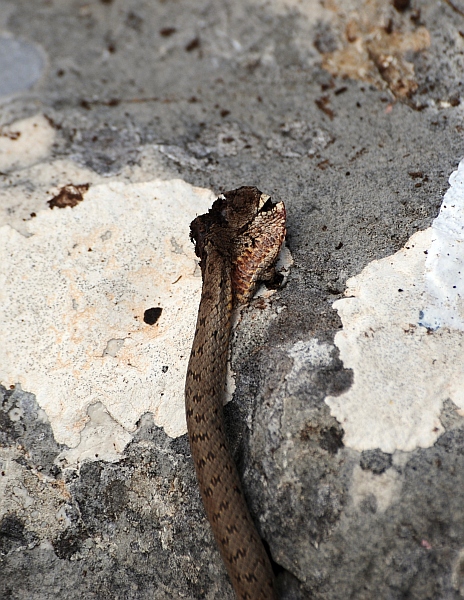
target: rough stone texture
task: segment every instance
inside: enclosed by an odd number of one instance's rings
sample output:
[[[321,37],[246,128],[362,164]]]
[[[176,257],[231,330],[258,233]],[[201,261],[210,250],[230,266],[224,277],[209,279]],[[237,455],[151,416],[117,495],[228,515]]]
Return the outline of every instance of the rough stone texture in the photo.
[[[395,253],[414,232],[428,227],[438,211],[449,176],[461,158],[464,124],[461,97],[464,41],[464,18],[458,2],[384,3],[386,33],[425,27],[430,36],[430,48],[400,55],[418,91],[396,102],[392,76],[380,71],[373,83],[333,76],[321,66],[327,55],[343,48],[352,35],[345,12],[365,9],[362,0],[352,0],[343,14],[335,2],[261,2],[153,1],[0,0],[0,27],[11,36],[42,49],[48,68],[34,89],[0,99],[0,126],[41,113],[57,131],[49,159],[71,159],[103,176],[135,181],[177,177],[219,193],[246,183],[287,202],[288,244],[295,261],[286,285],[266,306],[259,301],[246,310],[235,334],[232,362],[237,373],[235,399],[226,408],[227,424],[252,511],[274,559],[283,599],[457,599],[464,596],[464,426],[453,405],[446,402],[440,418],[445,431],[433,447],[389,455],[376,450],[359,453],[343,446],[343,430],[323,400],[349,389],[352,379],[331,346],[340,321],[331,303],[343,293],[346,279],[360,272],[369,261]],[[11,599],[91,598],[102,599],[233,598],[201,506],[186,438],[170,439],[145,416],[120,462],[88,462],[78,470],[61,471],[54,461],[63,449],[54,440],[46,418],[31,395],[20,389],[3,390],[0,414],[0,597]],[[316,338],[318,351],[298,369],[294,344]],[[22,181],[20,170],[0,173],[1,187],[26,186],[33,193],[35,180]]]

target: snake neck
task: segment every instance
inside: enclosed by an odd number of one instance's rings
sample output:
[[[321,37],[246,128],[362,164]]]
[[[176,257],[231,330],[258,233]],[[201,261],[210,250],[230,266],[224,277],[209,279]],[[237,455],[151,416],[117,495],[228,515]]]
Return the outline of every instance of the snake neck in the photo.
[[[231,271],[219,253],[212,251],[203,269],[203,285],[194,338],[187,372],[186,395],[189,405],[195,405],[201,395],[202,403],[214,404],[222,407],[225,391],[227,360],[231,323],[232,303]]]
[[[217,543],[238,599],[243,600],[274,600],[273,575],[269,560],[249,513],[242,491],[237,469],[230,453],[224,427],[223,407],[233,299],[231,270],[220,254],[213,249],[202,266],[203,286],[194,340],[187,373],[185,393],[188,434],[203,503]]]

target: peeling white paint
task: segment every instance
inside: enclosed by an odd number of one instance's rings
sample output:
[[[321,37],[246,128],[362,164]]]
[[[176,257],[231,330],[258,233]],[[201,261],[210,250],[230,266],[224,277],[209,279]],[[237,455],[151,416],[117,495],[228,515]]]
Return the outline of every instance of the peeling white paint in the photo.
[[[156,178],[166,180],[174,178],[172,173],[163,168],[154,150],[146,147],[140,154],[140,162],[136,165],[127,165],[120,174],[112,176],[103,176],[90,169],[80,166],[68,159],[61,159],[48,162],[40,162],[31,166],[27,165],[27,155],[24,163],[17,163],[17,169],[9,172],[6,176],[0,177],[0,225],[10,225],[24,235],[28,235],[27,224],[40,210],[50,210],[47,202],[58,194],[62,187],[71,184],[89,184],[94,185],[102,183],[108,184],[114,181],[129,183],[145,182]],[[30,139],[30,143],[36,143],[35,139]],[[14,125],[10,127],[15,130]]]
[[[9,341],[0,343],[0,379],[5,386],[16,383],[36,394],[44,420],[50,421],[57,440],[71,446],[58,457],[61,464],[74,465],[86,459],[118,460],[131,437],[130,432],[144,411],[154,411],[155,423],[164,427],[171,436],[185,433],[183,398],[184,378],[201,286],[201,277],[189,238],[189,223],[196,215],[206,211],[214,198],[211,192],[194,188],[180,181],[146,181],[148,173],[158,172],[167,175],[149,155],[143,166],[131,168],[118,176],[105,178],[68,160],[40,162],[50,154],[56,133],[42,114],[0,128],[0,171],[8,172],[0,181],[0,283],[4,284],[0,294],[0,339]],[[47,202],[69,183],[92,185],[82,203],[72,209],[49,209]],[[148,296],[163,305],[162,320],[152,328],[142,322],[142,306]],[[277,264],[285,279],[292,262],[290,252],[284,248]],[[235,382],[229,365],[227,399],[232,398]],[[274,291],[262,289],[259,294],[268,298]],[[127,315],[129,306],[137,308],[137,315]]]
[[[186,431],[183,401],[184,379],[198,305],[201,280],[189,235],[189,223],[198,214],[204,213],[215,199],[211,191],[192,187],[181,180],[155,181],[135,184],[113,183],[91,187],[80,204],[72,208],[39,211],[36,218],[25,223],[27,238],[8,226],[0,227],[0,340],[0,381],[7,386],[17,383],[36,395],[38,403],[47,413],[57,441],[74,448],[82,441],[80,433],[89,419],[87,412],[90,405],[100,402],[114,421],[128,431],[133,431],[140,416],[152,411],[155,423],[173,437]],[[143,322],[145,309],[160,306],[163,312],[155,326]]]
[[[386,452],[410,451],[418,447],[430,447],[444,430],[439,418],[444,400],[449,399],[464,411],[464,335],[461,318],[463,314],[461,266],[464,262],[463,212],[464,192],[463,178],[464,168],[463,163],[450,179],[451,189],[445,197],[440,214],[429,229],[412,236],[404,248],[392,256],[370,263],[359,275],[347,281],[346,298],[333,303],[343,321],[343,329],[334,338],[344,365],[354,371],[353,385],[347,392],[337,397],[327,396],[326,401],[345,431],[344,444],[358,450],[379,448]],[[422,326],[424,315],[433,320],[435,330]]]
[[[27,222],[34,218],[33,215],[41,210],[50,210],[46,202],[57,195],[62,187],[71,183],[78,184],[85,184],[108,183],[108,178],[104,178],[89,169],[85,169],[68,160],[58,160],[50,162],[43,162],[27,167],[27,165],[19,165],[20,169],[11,172],[5,177],[0,177],[0,226],[9,225],[24,235],[28,235],[28,227]]]
[[[0,127],[0,171],[5,172],[9,171],[15,168],[32,165],[46,157],[49,153],[55,138],[55,131],[43,115],[38,114],[33,117],[27,118],[16,122],[8,126],[4,126]]]
[[[441,327],[449,327],[464,330],[464,161],[460,162],[457,170],[451,176],[449,180],[451,186],[445,195],[439,214],[432,224],[432,242],[427,256],[425,277],[427,294],[431,297],[421,316],[420,322],[425,326],[434,329]]]
[[[57,463],[65,466],[76,465],[86,460],[103,460],[111,462],[117,461],[123,456],[122,453],[127,445],[132,439],[131,435],[109,415],[102,403],[98,402],[88,407],[87,411],[89,420],[80,434],[80,441],[78,446],[63,451],[57,458]]]

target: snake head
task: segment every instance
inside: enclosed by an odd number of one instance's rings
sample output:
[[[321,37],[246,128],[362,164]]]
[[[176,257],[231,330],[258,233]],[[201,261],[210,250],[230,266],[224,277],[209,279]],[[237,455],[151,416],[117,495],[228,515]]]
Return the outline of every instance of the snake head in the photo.
[[[195,251],[200,260],[203,274],[209,256],[213,260],[224,260],[230,268],[235,303],[243,303],[251,298],[259,281],[267,278],[275,263],[285,236],[285,208],[282,201],[274,205],[269,195],[263,193],[255,187],[244,186],[222,194],[214,203],[209,212],[196,218],[191,224],[191,238],[195,243]]]
[[[225,251],[228,243],[242,231],[246,229],[256,216],[270,201],[270,196],[262,193],[255,187],[244,186],[220,195],[207,213],[196,218],[190,225],[190,237],[195,243],[195,250],[198,257],[202,259],[205,251],[205,247],[210,244]]]

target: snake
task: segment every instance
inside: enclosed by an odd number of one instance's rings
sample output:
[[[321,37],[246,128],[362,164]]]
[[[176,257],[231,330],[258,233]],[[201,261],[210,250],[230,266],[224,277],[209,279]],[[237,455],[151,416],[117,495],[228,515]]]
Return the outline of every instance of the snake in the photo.
[[[243,492],[238,472],[232,456],[226,434],[223,413],[232,311],[252,299],[259,282],[272,280],[275,275],[275,264],[286,234],[285,220],[286,216],[284,202],[273,203],[269,195],[262,193],[256,187],[244,186],[220,195],[206,214],[195,217],[190,226],[190,233],[201,268],[202,288],[195,333],[186,375],[185,392],[186,421],[191,451],[204,508],[236,596],[238,600],[276,600],[277,596],[273,572],[268,555],[251,517]]]

